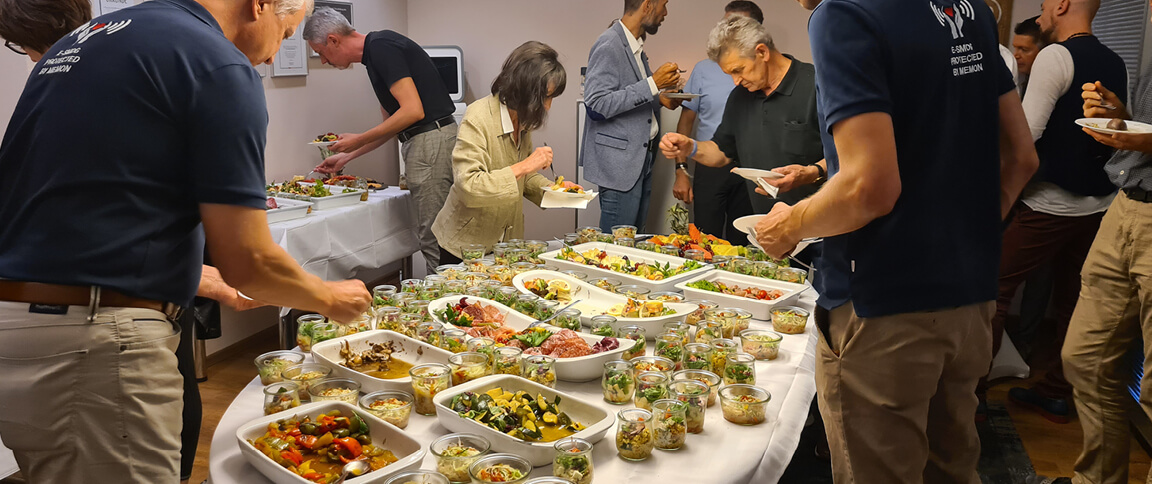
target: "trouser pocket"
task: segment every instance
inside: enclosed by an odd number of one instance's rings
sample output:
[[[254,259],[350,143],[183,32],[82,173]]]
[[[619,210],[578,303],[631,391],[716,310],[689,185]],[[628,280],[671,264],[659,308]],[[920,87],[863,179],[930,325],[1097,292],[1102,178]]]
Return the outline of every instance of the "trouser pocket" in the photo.
[[[0,355],[0,414],[0,435],[5,445],[19,454],[32,455],[38,452],[59,451],[78,444],[72,432],[75,427],[72,421],[75,411],[74,404],[78,399],[80,378],[88,355],[88,350],[84,349],[41,356],[12,358]]]

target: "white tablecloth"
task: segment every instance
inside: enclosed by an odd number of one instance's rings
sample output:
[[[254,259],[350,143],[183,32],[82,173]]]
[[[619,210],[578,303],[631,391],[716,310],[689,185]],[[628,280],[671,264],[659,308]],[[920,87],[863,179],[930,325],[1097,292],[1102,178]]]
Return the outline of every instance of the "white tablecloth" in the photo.
[[[2,479],[16,473],[19,470],[13,453],[0,442],[0,479]]]
[[[796,449],[815,391],[814,371],[817,336],[815,325],[810,321],[804,335],[785,335],[781,348],[781,355],[777,360],[757,362],[757,384],[772,393],[767,422],[757,426],[743,427],[724,421],[719,403],[707,409],[705,429],[702,434],[689,434],[685,447],[675,452],[655,451],[651,458],[641,463],[628,462],[618,458],[615,446],[615,428],[596,444],[593,455],[597,483],[651,483],[670,482],[727,483],[778,482]],[[210,481],[214,484],[256,484],[270,482],[241,456],[235,436],[236,430],[245,424],[262,416],[262,388],[257,377],[237,396],[219,422],[213,437],[209,459]],[[615,406],[604,403],[599,380],[585,383],[558,382],[557,389],[598,405],[613,414],[632,405]],[[426,445],[439,436],[449,433],[435,418],[413,414],[406,432]],[[551,466],[534,469],[533,477],[551,475]],[[429,453],[421,468],[435,469],[434,457]],[[807,294],[799,306],[811,308],[815,297]],[[769,323],[754,320],[752,328],[771,328]]]

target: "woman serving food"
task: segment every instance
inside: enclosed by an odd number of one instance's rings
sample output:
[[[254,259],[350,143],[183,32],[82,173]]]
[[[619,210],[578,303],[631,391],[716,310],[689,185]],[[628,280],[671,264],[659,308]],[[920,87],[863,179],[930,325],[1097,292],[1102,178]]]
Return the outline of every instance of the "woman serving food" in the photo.
[[[523,238],[524,224],[521,196],[540,206],[544,191],[555,184],[536,171],[551,167],[553,155],[550,147],[533,148],[531,133],[542,126],[553,99],[563,93],[566,83],[566,74],[555,50],[540,42],[530,41],[515,49],[505,62],[491,89],[492,94],[469,105],[460,128],[453,156],[454,184],[432,227],[440,246],[442,264],[459,263],[463,247],[472,244],[484,245],[487,251],[498,241]],[[581,189],[570,182],[559,181],[560,187]]]

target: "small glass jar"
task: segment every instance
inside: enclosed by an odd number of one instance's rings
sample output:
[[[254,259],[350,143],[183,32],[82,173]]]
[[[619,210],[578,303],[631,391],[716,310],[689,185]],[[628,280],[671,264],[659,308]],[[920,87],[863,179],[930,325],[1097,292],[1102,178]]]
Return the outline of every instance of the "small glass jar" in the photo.
[[[578,229],[577,234],[578,232],[579,238],[578,243],[585,243],[595,241],[598,235],[602,233],[601,229],[599,227],[591,226],[586,226]]]
[[[530,240],[525,243],[525,248],[528,250],[530,261],[537,263],[541,263],[540,255],[548,251],[548,243],[540,240]]]
[[[456,280],[460,278],[461,275],[467,271],[467,268],[462,264],[446,264],[438,266],[435,270],[437,275],[443,277],[448,281]],[[428,283],[428,278],[424,279]]]
[[[539,300],[537,306],[537,310],[534,317],[538,320],[545,320],[553,316],[560,305],[559,301],[545,300]]]
[[[724,338],[730,339],[735,337],[735,326],[737,315],[737,309],[733,308],[722,308],[717,310],[713,313],[710,313],[705,317],[722,322],[722,333]]]
[[[748,329],[741,332],[740,337],[743,351],[754,356],[757,360],[773,360],[778,357],[780,344],[782,340],[782,335],[773,331]]]
[[[652,403],[654,443],[656,449],[665,450],[678,450],[683,447],[687,435],[686,418],[687,404],[678,400],[669,398],[656,401]]]
[[[803,284],[807,281],[808,273],[806,270],[800,268],[786,267],[779,267],[776,272],[775,279],[786,282],[798,284]]]
[[[613,242],[615,245],[625,247],[635,247],[635,241],[633,238],[623,237],[615,238]]]
[[[708,386],[710,391],[707,405],[710,407],[716,403],[718,396],[718,391],[722,383],[722,378],[710,371],[704,370],[683,370],[673,374],[673,381],[686,380],[698,381]]]
[[[723,270],[727,270],[728,263],[732,256],[718,255],[713,255],[711,262],[716,268]]]
[[[465,331],[458,329],[445,329],[442,336],[442,340],[443,344],[440,348],[453,353],[461,353],[467,351],[467,340],[471,338]]]
[[[765,261],[757,261],[752,263],[752,271],[754,276],[764,278],[775,278],[777,270],[777,265],[771,262]]]
[[[327,318],[318,314],[306,314],[297,318],[297,342],[303,352],[310,352],[312,345],[331,339],[338,337],[339,329],[337,325],[327,322]]]
[[[423,300],[416,300],[410,302],[404,309],[403,313],[414,314],[418,314],[423,318],[428,312],[429,301]]]
[[[514,248],[505,243],[495,244],[493,251],[493,257],[496,264],[499,265],[506,266],[510,264],[508,256],[508,252],[515,249]]]
[[[710,342],[712,353],[711,357],[712,361],[712,371],[718,375],[724,375],[724,371],[727,363],[727,356],[738,351],[739,345],[733,340],[725,338],[717,339]]]
[[[374,329],[374,316],[368,313],[363,313],[351,321],[347,322],[341,322],[331,321],[338,326],[338,336],[344,336],[349,335]]]
[[[634,370],[630,362],[622,360],[605,361],[602,382],[603,397],[606,402],[616,405],[632,403],[635,391],[635,375]]]
[[[528,249],[517,248],[511,249],[505,252],[509,267],[514,267],[516,263],[531,262]]]
[[[451,377],[453,386],[460,385],[489,375],[489,359],[487,355],[476,352],[464,352],[451,355],[448,360],[449,366],[452,371]]]
[[[663,356],[640,356],[630,360],[637,374],[644,372],[654,371],[663,373],[670,376],[675,370],[675,362]]]
[[[647,410],[651,410],[651,406],[654,402],[668,397],[668,385],[670,381],[668,374],[661,372],[650,371],[639,373],[636,378],[636,389],[634,399],[635,407]]]
[[[636,243],[635,247],[642,250],[653,252],[660,252],[660,246],[650,241],[642,241]]]
[[[392,299],[398,291],[395,285],[378,285],[373,288],[373,308],[378,308],[384,306],[389,306],[393,305]]]
[[[444,292],[442,285],[426,285],[418,295],[418,301],[429,302],[440,298]]]
[[[687,344],[691,342],[690,337],[690,328],[686,323],[678,321],[669,321],[662,324],[663,332],[673,333],[681,337],[682,341],[682,344]]]
[[[643,461],[650,457],[654,446],[651,425],[652,413],[642,409],[627,409],[618,412],[618,428],[616,438],[616,444],[619,456],[625,460],[634,461]]]
[[[522,349],[510,346],[504,346],[495,348],[495,362],[493,366],[493,374],[507,374],[521,376],[521,371],[520,360],[522,356]]]
[[[707,258],[707,252],[697,249],[691,249],[684,251],[684,258],[700,262],[706,262]]]
[[[654,292],[649,294],[647,299],[652,300],[657,300],[668,303],[669,302],[681,302],[685,300],[685,296],[677,292],[665,291],[660,292]]]
[[[383,306],[375,309],[376,321],[376,328],[382,330],[388,330],[402,333],[403,329],[400,323],[400,319],[402,312],[400,308],[392,306]]]
[[[662,246],[660,252],[663,254],[675,257],[680,257],[680,250],[678,247],[671,245]]]
[[[555,454],[553,461],[553,476],[563,478],[572,484],[591,484],[593,480],[593,462],[591,453],[594,446],[586,440],[572,437],[559,440],[554,444]]]
[[[401,314],[401,323],[402,333],[407,336],[414,338],[416,338],[419,325],[425,322],[422,315],[418,313],[407,313],[405,314]]]
[[[411,302],[417,300],[418,293],[408,292],[402,292],[396,294],[393,296],[394,306],[402,310],[408,306]]]
[[[645,356],[646,352],[646,331],[642,326],[630,325],[622,327],[619,331],[620,337],[635,341],[634,345],[620,356],[627,361],[637,357]]]
[[[509,307],[513,308],[520,296],[535,296],[533,295],[524,295],[519,293],[517,288],[509,286],[503,286],[498,289],[498,293],[496,301]]]
[[[555,358],[547,355],[530,355],[521,357],[521,376],[529,380],[554,389],[556,384]]]
[[[414,410],[417,414],[432,416],[436,415],[436,409],[433,397],[440,392],[449,388],[451,383],[451,370],[447,365],[436,363],[431,363],[414,367],[409,371],[412,382],[414,399]]]
[[[532,317],[536,312],[539,297],[534,294],[519,294],[517,297],[513,307],[517,312]]]
[[[682,338],[677,334],[669,332],[658,334],[655,340],[654,356],[659,357],[665,357],[673,363],[673,367],[672,371],[677,371],[681,369],[684,355],[684,346]]]
[[[366,395],[359,400],[359,406],[367,412],[401,429],[405,429],[409,422],[413,406],[413,396],[407,392],[393,391],[381,391]]]
[[[466,264],[471,271],[478,273],[485,274],[486,278],[489,272],[489,268],[495,265],[495,261],[488,259],[479,259],[475,260],[467,261]]]
[[[486,298],[485,288],[480,285],[474,285],[466,288],[463,294],[470,297]]]
[[[429,449],[435,458],[437,471],[444,475],[451,482],[455,484],[465,484],[471,482],[468,470],[471,465],[489,452],[490,448],[490,442],[482,436],[466,433],[455,433],[446,435],[435,440],[429,445]]]
[[[474,271],[470,271],[463,274],[460,279],[465,283],[466,289],[478,287],[485,281],[489,279],[487,274],[483,272]]]
[[[698,308],[685,316],[685,323],[689,325],[695,325],[700,321],[705,320],[705,312],[710,309],[718,308],[719,304],[708,300],[689,300],[683,302],[687,303],[696,304]]]
[[[480,244],[467,244],[461,250],[461,259],[466,263],[470,263],[470,261],[482,259],[485,253],[485,246]]]
[[[283,381],[265,386],[263,390],[264,397],[263,406],[264,415],[270,415],[301,406],[300,385],[294,382],[288,381]]]
[[[768,257],[764,251],[753,245],[745,246],[745,257],[750,260],[755,261],[767,261]]]
[[[711,355],[712,350],[710,345],[706,343],[702,343],[696,342],[684,346],[684,362],[682,366],[686,369],[709,370],[712,368]]]
[[[751,262],[744,257],[738,256],[730,257],[725,265],[725,269],[730,272],[744,274],[750,272]]]
[[[562,273],[567,275],[578,280],[583,281],[587,280],[588,277],[587,274],[579,271],[572,270],[562,271]]]
[[[517,238],[512,238],[514,239],[509,239],[505,242],[512,248],[519,249],[525,247],[525,240]]]
[[[554,325],[561,328],[569,329],[576,332],[580,332],[582,327],[581,320],[581,311],[574,308],[569,308],[559,312],[553,322]]]
[[[284,380],[297,383],[299,386],[299,393],[302,401],[311,401],[308,389],[311,385],[324,379],[328,378],[333,369],[323,365],[312,363],[306,363],[283,369],[282,374]]]
[[[790,306],[773,308],[771,311],[772,324],[775,331],[783,334],[800,334],[804,333],[809,316],[809,312],[801,308]]]
[[[441,323],[435,322],[421,322],[417,328],[417,337],[419,340],[434,346],[439,347],[443,344],[443,335],[444,327]]]
[[[415,470],[417,471],[405,472],[391,477],[383,484],[451,484],[447,477],[438,472],[423,470]]]
[[[443,297],[446,297],[451,294],[463,294],[468,287],[467,282],[463,280],[465,272],[460,274],[459,279],[450,280],[445,282],[443,287],[444,287]]]
[[[424,280],[420,279],[406,279],[401,282],[401,291],[405,293],[419,293],[423,289],[424,285]]]
[[[611,292],[615,292],[615,289],[621,285],[622,285],[622,282],[616,279],[608,278],[597,278],[586,282],[593,285],[601,289]]]
[[[635,238],[637,231],[637,227],[632,225],[617,225],[612,227],[612,234],[614,238]]]
[[[771,397],[769,392],[756,386],[744,384],[736,384],[723,387],[719,392],[722,410],[725,420],[740,425],[756,425],[766,421],[767,407]]]
[[[723,380],[726,385],[735,384],[743,384],[756,385],[755,357],[747,353],[739,352],[735,352],[726,356],[725,367],[723,375]]]
[[[568,233],[564,235],[563,242],[564,247],[571,247],[582,243],[580,239],[580,235],[576,233]]]
[[[505,286],[499,281],[492,279],[488,279],[480,284],[484,291],[483,297],[498,302],[501,296],[501,291]]]
[[[425,282],[425,289],[432,288],[443,290],[445,281],[446,283],[450,278],[444,275],[438,273],[426,276],[424,280]],[[462,272],[462,267],[449,265],[447,266],[439,266],[437,273],[441,267],[446,270],[450,269],[450,273]]]
[[[714,340],[723,338],[723,321],[706,319],[697,323],[696,331],[694,335],[694,341],[701,343],[709,343]]]
[[[685,422],[689,433],[701,433],[704,428],[706,408],[708,403],[710,389],[707,384],[694,380],[675,380],[670,385],[670,397],[686,404]]]
[[[495,358],[496,343],[492,338],[486,337],[475,337],[467,340],[467,352],[474,352],[484,354],[488,359],[488,364],[490,369],[494,366]]]
[[[312,383],[308,389],[311,402],[332,401],[338,401],[348,403],[355,406],[359,399],[359,393],[361,386],[359,382],[350,379],[338,378],[329,378]]]
[[[509,265],[495,265],[490,268],[489,273],[492,279],[500,282],[504,286],[512,286],[512,280],[514,276],[514,272]]]
[[[612,234],[608,233],[609,234],[602,233],[595,236],[595,241],[598,242],[608,244],[612,244],[615,238]]]
[[[523,484],[527,479],[533,468],[531,463],[527,460],[519,456],[505,453],[489,454],[479,459],[469,467],[469,472],[473,484],[492,484],[496,483],[513,484]],[[510,467],[519,472],[522,477],[518,479],[507,479],[502,477],[497,480],[484,479],[485,470],[495,466]]]
[[[592,317],[590,321],[591,324],[590,329],[591,334],[604,337],[617,337],[617,332],[615,326],[618,318],[608,315],[598,315]]]
[[[536,270],[536,263],[529,261],[523,261],[517,262],[511,265],[512,272],[514,277],[523,273],[530,271]]]
[[[624,285],[616,288],[614,292],[629,299],[625,306],[625,310],[622,315],[624,317],[636,318],[641,317],[640,312],[651,291],[647,288],[635,285]]]
[[[731,325],[733,329],[733,335],[729,338],[733,338],[737,336],[745,330],[749,329],[752,318],[752,313],[746,310],[737,308],[733,310],[735,314],[731,317]]]
[[[286,368],[302,364],[305,358],[305,354],[289,350],[278,350],[262,354],[256,358],[254,362],[258,370],[260,380],[263,385],[269,385],[283,381],[281,373]]]

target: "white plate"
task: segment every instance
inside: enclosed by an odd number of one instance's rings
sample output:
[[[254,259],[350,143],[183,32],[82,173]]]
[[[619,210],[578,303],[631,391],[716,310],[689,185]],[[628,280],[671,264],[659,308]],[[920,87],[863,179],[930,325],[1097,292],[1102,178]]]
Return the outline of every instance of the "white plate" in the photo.
[[[714,271],[699,277],[677,284],[677,289],[681,290],[690,298],[711,300],[720,303],[720,307],[733,307],[746,310],[752,313],[753,318],[760,320],[770,320],[771,316],[770,312],[772,308],[795,299],[802,293],[812,287],[805,284],[798,284],[751,276],[723,271]],[[741,287],[755,287],[768,290],[773,289],[779,290],[784,293],[781,297],[771,301],[763,301],[688,287],[688,283],[705,280],[712,282],[719,281],[729,285],[737,285]]]
[[[533,396],[542,395],[550,401],[559,395],[561,399],[558,408],[574,421],[586,425],[585,429],[572,435],[594,444],[600,441],[615,423],[615,416],[597,406],[580,400],[570,395],[514,375],[500,375],[466,383],[438,393],[434,398],[439,423],[452,432],[465,432],[481,435],[490,442],[493,452],[503,452],[516,454],[528,460],[536,467],[550,465],[555,455],[554,442],[528,442],[497,431],[483,424],[461,417],[449,407],[453,397],[465,392],[483,393],[493,388],[499,387],[508,392],[524,391]]]
[[[351,379],[360,383],[362,393],[370,393],[380,391],[412,391],[410,375],[395,379],[380,379],[348,368],[340,364],[343,360],[340,356],[340,350],[347,341],[352,352],[368,351],[370,342],[383,344],[393,340],[398,351],[392,356],[415,366],[428,363],[436,363],[447,364],[450,352],[391,331],[373,330],[326,341],[313,345],[312,354],[316,362],[333,369],[332,376]]]
[[[796,247],[791,251],[790,255],[794,255],[798,254],[814,243],[823,241],[823,238],[807,238],[798,242]],[[756,235],[753,233],[748,233],[747,240],[758,249],[763,250],[763,248],[756,239]]]
[[[1139,134],[1152,133],[1152,125],[1136,121],[1126,120],[1128,131],[1122,131],[1109,129],[1105,126],[1112,120],[1108,118],[1082,118],[1075,121],[1077,125],[1088,128],[1099,133],[1110,134]]]
[[[393,475],[419,468],[426,454],[425,447],[398,428],[366,412],[360,411],[348,403],[343,402],[328,401],[308,404],[282,412],[260,418],[240,427],[235,434],[242,454],[248,462],[266,477],[277,484],[314,484],[294,474],[270,459],[248,442],[264,435],[270,423],[294,416],[305,416],[314,417],[335,410],[340,410],[342,414],[348,415],[354,412],[369,425],[371,438],[374,445],[393,452],[400,460],[383,468],[366,474],[350,482],[361,484],[381,483]]]
[[[556,358],[555,366],[558,380],[573,382],[587,382],[603,376],[603,364],[608,361],[619,359],[621,354],[632,347],[636,342],[625,338],[617,338],[619,347],[610,351],[573,358]],[[505,315],[505,325],[517,331],[522,331],[537,321],[495,301],[483,298],[463,296],[471,304],[477,302],[495,307]],[[427,307],[434,320],[454,329],[456,327],[444,321],[439,317],[438,312],[444,309],[450,304],[455,304],[460,301],[460,297],[453,296],[432,301]],[[590,347],[602,341],[603,337],[584,333],[577,333]],[[555,334],[562,329],[545,323],[544,327]]]
[[[755,214],[741,217],[732,222],[733,227],[746,234],[752,234],[752,228],[766,215],[760,214]]]
[[[560,208],[564,208],[585,209],[591,200],[595,199],[598,195],[598,192],[587,190],[583,193],[572,193],[545,188],[540,206],[545,209]]]
[[[761,178],[776,179],[783,178],[784,175],[773,171],[753,168],[733,168],[731,172],[748,180],[756,182]]]
[[[544,270],[532,270],[513,277],[513,283],[523,294],[533,294],[525,286],[524,281],[540,278],[550,280],[560,279],[570,283],[572,300],[583,300],[572,308],[581,310],[581,320],[584,325],[591,327],[591,317],[607,313],[608,308],[616,304],[621,304],[626,301],[626,297],[605,290],[562,273]],[[653,339],[662,331],[664,323],[675,320],[682,320],[690,313],[697,309],[698,305],[687,303],[665,303],[665,307],[677,310],[670,315],[646,318],[617,317],[617,328],[630,325],[636,325],[644,328],[649,339]],[[561,307],[567,304],[562,302]]]
[[[266,210],[266,216],[269,224],[274,223],[303,218],[310,213],[314,203],[277,196],[275,197],[268,197],[275,199],[279,208]]]
[[[551,264],[561,268],[573,270],[587,274],[590,278],[607,277],[620,280],[626,285],[637,285],[648,288],[655,292],[672,290],[677,283],[694,278],[714,268],[709,264],[705,264],[701,267],[663,280],[653,281],[645,278],[557,258],[563,249],[542,253],[540,257],[547,264]],[[593,249],[601,250],[611,255],[628,256],[631,261],[662,264],[667,263],[674,267],[684,264],[688,259],[602,242],[590,242],[571,247],[580,253]]]
[[[321,142],[314,141],[312,142],[307,143],[312,146],[323,147],[328,147],[337,143],[337,141]]]
[[[668,93],[663,93],[665,97],[675,100],[693,100],[702,96],[699,94],[676,92],[666,92]]]

